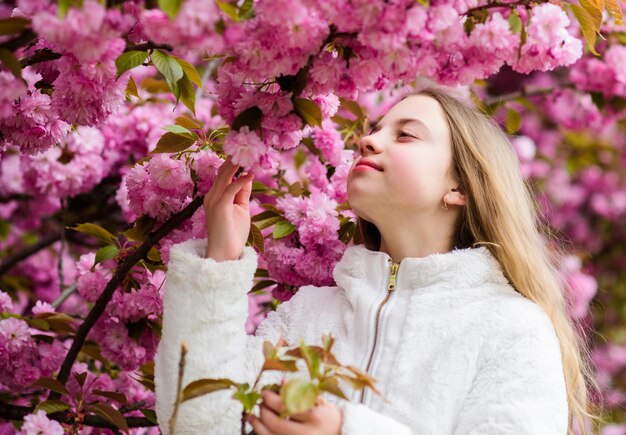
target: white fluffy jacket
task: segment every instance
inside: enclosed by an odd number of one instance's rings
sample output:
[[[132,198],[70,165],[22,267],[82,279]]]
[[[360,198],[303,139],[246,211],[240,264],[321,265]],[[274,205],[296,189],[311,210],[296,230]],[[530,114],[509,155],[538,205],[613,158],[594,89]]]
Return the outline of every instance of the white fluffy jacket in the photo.
[[[362,246],[350,246],[334,269],[335,287],[303,286],[290,301],[283,303],[262,322],[254,337],[245,334],[249,292],[257,265],[257,253],[247,246],[239,260],[219,262],[204,257],[206,240],[189,240],[172,247],[165,291],[162,336],[155,359],[156,410],[161,429],[166,435],[175,397],[181,341],[185,340],[189,347],[184,385],[199,378],[229,378],[239,382],[253,382],[263,361],[261,346],[266,339],[275,343],[282,335],[290,345],[297,345],[303,337],[307,344],[319,344],[323,334],[330,333],[336,338],[334,350],[339,361],[365,369],[371,359],[369,374],[375,377],[384,399],[368,391],[360,404],[360,393],[352,393],[350,402],[327,396],[343,413],[342,435],[391,434],[436,435],[495,434],[562,435],[567,434],[568,408],[559,342],[548,315],[535,303],[519,294],[510,285],[487,248],[462,249],[421,258],[403,258],[397,271],[396,287],[380,310],[377,339],[374,346],[376,314],[388,292],[391,259],[386,253],[371,251]],[[185,402],[179,410],[176,434],[240,434],[241,405],[230,398],[232,391],[220,391]],[[264,382],[277,382],[266,372]]]

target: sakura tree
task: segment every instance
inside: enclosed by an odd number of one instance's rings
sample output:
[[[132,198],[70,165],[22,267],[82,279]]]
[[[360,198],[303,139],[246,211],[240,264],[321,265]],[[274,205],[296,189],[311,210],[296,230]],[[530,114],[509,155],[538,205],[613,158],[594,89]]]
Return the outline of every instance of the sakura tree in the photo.
[[[201,197],[208,191],[225,156],[255,175],[249,243],[261,253],[256,283],[250,294],[249,332],[270,311],[304,285],[332,285],[332,269],[353,237],[356,219],[347,202],[345,182],[357,141],[376,118],[421,76],[449,85],[466,85],[479,105],[502,122],[512,136],[525,176],[537,186],[546,221],[571,242],[562,266],[563,283],[571,293],[571,318],[608,336],[608,343],[590,335],[605,405],[614,411],[615,424],[624,423],[626,340],[620,323],[625,321],[626,213],[626,143],[624,135],[626,100],[626,29],[619,0],[569,2],[533,0],[495,1],[473,0],[289,0],[226,1],[178,0],[59,0],[17,0],[0,4],[0,388],[3,431],[62,433],[159,433],[155,426],[152,362],[160,334],[161,296],[170,246],[185,239],[206,237]]]

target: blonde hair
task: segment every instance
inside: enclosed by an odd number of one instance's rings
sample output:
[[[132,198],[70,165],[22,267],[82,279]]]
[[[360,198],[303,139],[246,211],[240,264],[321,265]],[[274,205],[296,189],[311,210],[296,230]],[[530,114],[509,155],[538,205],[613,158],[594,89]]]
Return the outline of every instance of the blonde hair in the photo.
[[[573,435],[575,421],[584,435],[588,435],[588,424],[595,422],[594,426],[606,421],[601,418],[602,406],[589,400],[592,387],[599,392],[590,363],[590,352],[582,330],[578,330],[567,314],[569,300],[561,286],[557,270],[558,259],[556,251],[548,249],[548,228],[540,222],[538,209],[530,190],[522,178],[518,160],[507,136],[495,122],[464,99],[444,87],[429,83],[420,86],[412,95],[423,95],[435,99],[440,105],[450,127],[453,152],[452,170],[460,189],[467,197],[467,205],[461,209],[454,240],[456,249],[484,244],[498,261],[506,277],[519,293],[538,304],[549,316],[559,339],[569,407],[568,434]],[[355,242],[373,250],[380,250],[381,235],[374,224],[358,217]]]

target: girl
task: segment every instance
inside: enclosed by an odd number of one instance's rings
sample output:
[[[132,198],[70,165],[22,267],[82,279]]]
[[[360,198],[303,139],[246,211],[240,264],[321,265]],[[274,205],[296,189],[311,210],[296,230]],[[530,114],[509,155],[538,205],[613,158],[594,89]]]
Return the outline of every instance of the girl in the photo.
[[[349,202],[358,218],[356,244],[348,247],[333,273],[336,287],[304,287],[262,322],[255,336],[246,336],[247,297],[258,262],[254,249],[245,246],[250,224],[249,199],[253,177],[249,174],[230,181],[238,168],[226,160],[205,200],[208,240],[186,240],[172,248],[165,294],[162,337],[155,360],[156,409],[162,432],[167,434],[175,396],[181,341],[186,340],[189,346],[184,384],[200,378],[225,378],[252,383],[263,361],[261,346],[265,339],[275,343],[281,335],[292,345],[304,338],[307,344],[317,344],[327,332],[336,337],[335,353],[339,361],[361,368],[377,379],[382,398],[365,391],[352,394],[350,402],[327,397],[309,412],[284,420],[277,418],[282,408],[278,395],[265,391],[259,417],[249,421],[258,434],[503,434],[562,435],[573,432],[574,422],[592,416],[587,403],[587,382],[592,382],[583,343],[567,316],[567,302],[537,227],[537,216],[510,143],[493,121],[440,87],[430,85],[398,102],[358,144],[359,154],[350,169],[347,184]],[[225,390],[183,403],[177,417],[177,433],[237,434],[240,429],[241,409]]]

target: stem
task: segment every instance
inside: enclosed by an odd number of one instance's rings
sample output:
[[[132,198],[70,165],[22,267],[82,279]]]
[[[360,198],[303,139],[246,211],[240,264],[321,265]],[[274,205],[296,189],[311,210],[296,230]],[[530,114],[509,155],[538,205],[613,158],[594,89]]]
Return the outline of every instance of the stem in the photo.
[[[550,94],[556,90],[554,89],[571,88],[575,86],[571,83],[562,83],[558,87],[542,88],[525,87],[518,91],[507,94],[496,96],[486,99],[483,103],[487,105],[497,104],[498,103],[502,104],[511,101],[524,97],[530,97],[546,95]]]
[[[183,210],[172,216],[158,229],[150,234],[146,240],[127,257],[120,262],[112,278],[110,279],[102,293],[87,316],[85,320],[80,326],[58,374],[57,379],[64,384],[70,375],[72,366],[78,354],[84,343],[89,332],[103,313],[117,288],[134,265],[146,256],[149,250],[184,221],[192,216],[198,208],[202,205],[203,197],[199,196],[186,206]],[[57,392],[52,392],[49,399],[57,399],[61,396]]]
[[[172,415],[169,422],[169,430],[170,435],[175,435],[176,419],[177,415],[182,399],[182,386],[184,374],[185,365],[185,361],[188,348],[186,341],[182,340],[181,353],[179,363],[179,367],[177,387],[177,392]]]
[[[35,407],[30,407],[11,405],[0,402],[0,417],[7,420],[22,420],[27,415],[33,413]],[[99,416],[93,415],[85,415],[82,424],[87,426],[112,429],[117,428],[113,423]],[[144,417],[130,417],[125,417],[129,427],[152,427],[157,425]],[[73,424],[74,415],[70,412],[65,411],[63,412],[49,414],[48,418],[67,424]]]

